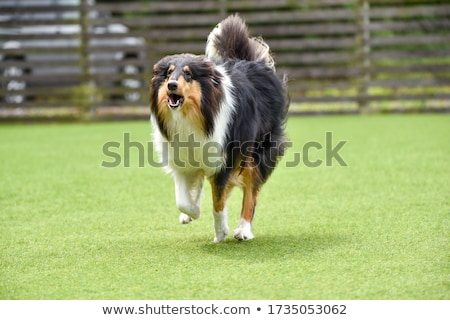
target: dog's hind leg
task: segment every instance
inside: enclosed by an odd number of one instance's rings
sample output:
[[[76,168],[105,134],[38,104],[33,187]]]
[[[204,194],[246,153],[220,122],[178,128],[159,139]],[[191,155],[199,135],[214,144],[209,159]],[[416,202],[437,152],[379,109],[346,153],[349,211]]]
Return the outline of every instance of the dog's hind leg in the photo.
[[[227,199],[232,187],[230,185],[222,186],[217,186],[213,178],[210,182],[211,182],[213,202],[213,213],[214,221],[215,235],[214,242],[218,243],[224,241],[229,232],[228,223],[228,216],[226,204]]]
[[[252,231],[252,222],[255,210],[258,191],[259,187],[258,185],[259,179],[257,173],[253,168],[244,168],[241,173],[242,180],[243,198],[241,216],[240,221],[237,227],[234,232],[234,238],[238,240],[249,240],[254,238]]]
[[[176,201],[177,208],[182,212],[179,218],[180,223],[186,224],[192,221],[192,219],[198,219],[200,215],[201,196],[203,190],[204,176],[203,172],[199,171],[197,172],[188,174],[184,173],[176,172],[174,174],[175,187]]]
[[[256,194],[253,193],[246,190],[244,190],[243,206],[242,209],[240,221],[237,227],[234,232],[234,238],[238,240],[249,240],[254,238],[252,231],[252,222],[256,205]]]

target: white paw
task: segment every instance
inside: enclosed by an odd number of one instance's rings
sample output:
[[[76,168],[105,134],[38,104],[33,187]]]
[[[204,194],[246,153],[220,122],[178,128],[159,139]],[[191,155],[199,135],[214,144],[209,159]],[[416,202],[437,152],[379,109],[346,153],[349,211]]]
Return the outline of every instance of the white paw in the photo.
[[[241,219],[241,220],[237,228],[235,229],[234,234],[234,238],[240,241],[253,239],[255,237],[254,236],[251,229],[252,229],[251,223]]]
[[[192,218],[187,215],[183,213],[181,213],[179,217],[179,220],[181,224],[189,224],[192,220]]]
[[[221,230],[216,230],[215,236],[214,238],[214,242],[217,243],[224,241],[226,237],[227,236],[229,231],[228,232],[228,227],[225,228]]]
[[[214,223],[215,235],[214,242],[216,243],[224,241],[229,232],[228,225],[228,221],[227,223],[228,217],[227,210],[226,208],[221,212],[213,212],[214,219]]]

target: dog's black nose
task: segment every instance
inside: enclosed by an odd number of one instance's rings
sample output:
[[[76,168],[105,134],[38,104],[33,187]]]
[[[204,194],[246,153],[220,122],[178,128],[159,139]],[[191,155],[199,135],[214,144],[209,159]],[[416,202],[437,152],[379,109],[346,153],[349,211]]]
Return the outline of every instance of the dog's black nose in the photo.
[[[176,80],[170,80],[167,85],[169,90],[172,91],[176,91],[178,87],[178,84]]]

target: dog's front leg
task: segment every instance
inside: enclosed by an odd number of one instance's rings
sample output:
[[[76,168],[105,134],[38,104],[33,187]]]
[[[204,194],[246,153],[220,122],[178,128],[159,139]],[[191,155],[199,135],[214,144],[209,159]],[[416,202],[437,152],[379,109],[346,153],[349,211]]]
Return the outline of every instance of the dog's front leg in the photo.
[[[203,190],[204,176],[203,172],[199,171],[194,173],[185,173],[175,172],[174,175],[175,188],[176,202],[177,207],[181,212],[179,219],[181,223],[186,224],[192,221],[192,219],[198,219],[200,215],[201,196]]]

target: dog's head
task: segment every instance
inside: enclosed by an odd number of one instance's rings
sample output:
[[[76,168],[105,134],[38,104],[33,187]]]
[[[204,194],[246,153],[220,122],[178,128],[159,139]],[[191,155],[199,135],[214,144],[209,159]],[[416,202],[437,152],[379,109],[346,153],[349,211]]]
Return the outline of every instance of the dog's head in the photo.
[[[214,64],[203,56],[198,56],[190,54],[179,54],[165,57],[155,64],[153,70],[153,76],[150,87],[150,102],[152,115],[156,117],[161,130],[164,134],[164,126],[173,119],[175,112],[180,112],[183,117],[192,124],[203,130],[208,130],[208,122],[213,121],[214,109],[218,109],[221,93],[220,83],[222,75],[216,69]]]

